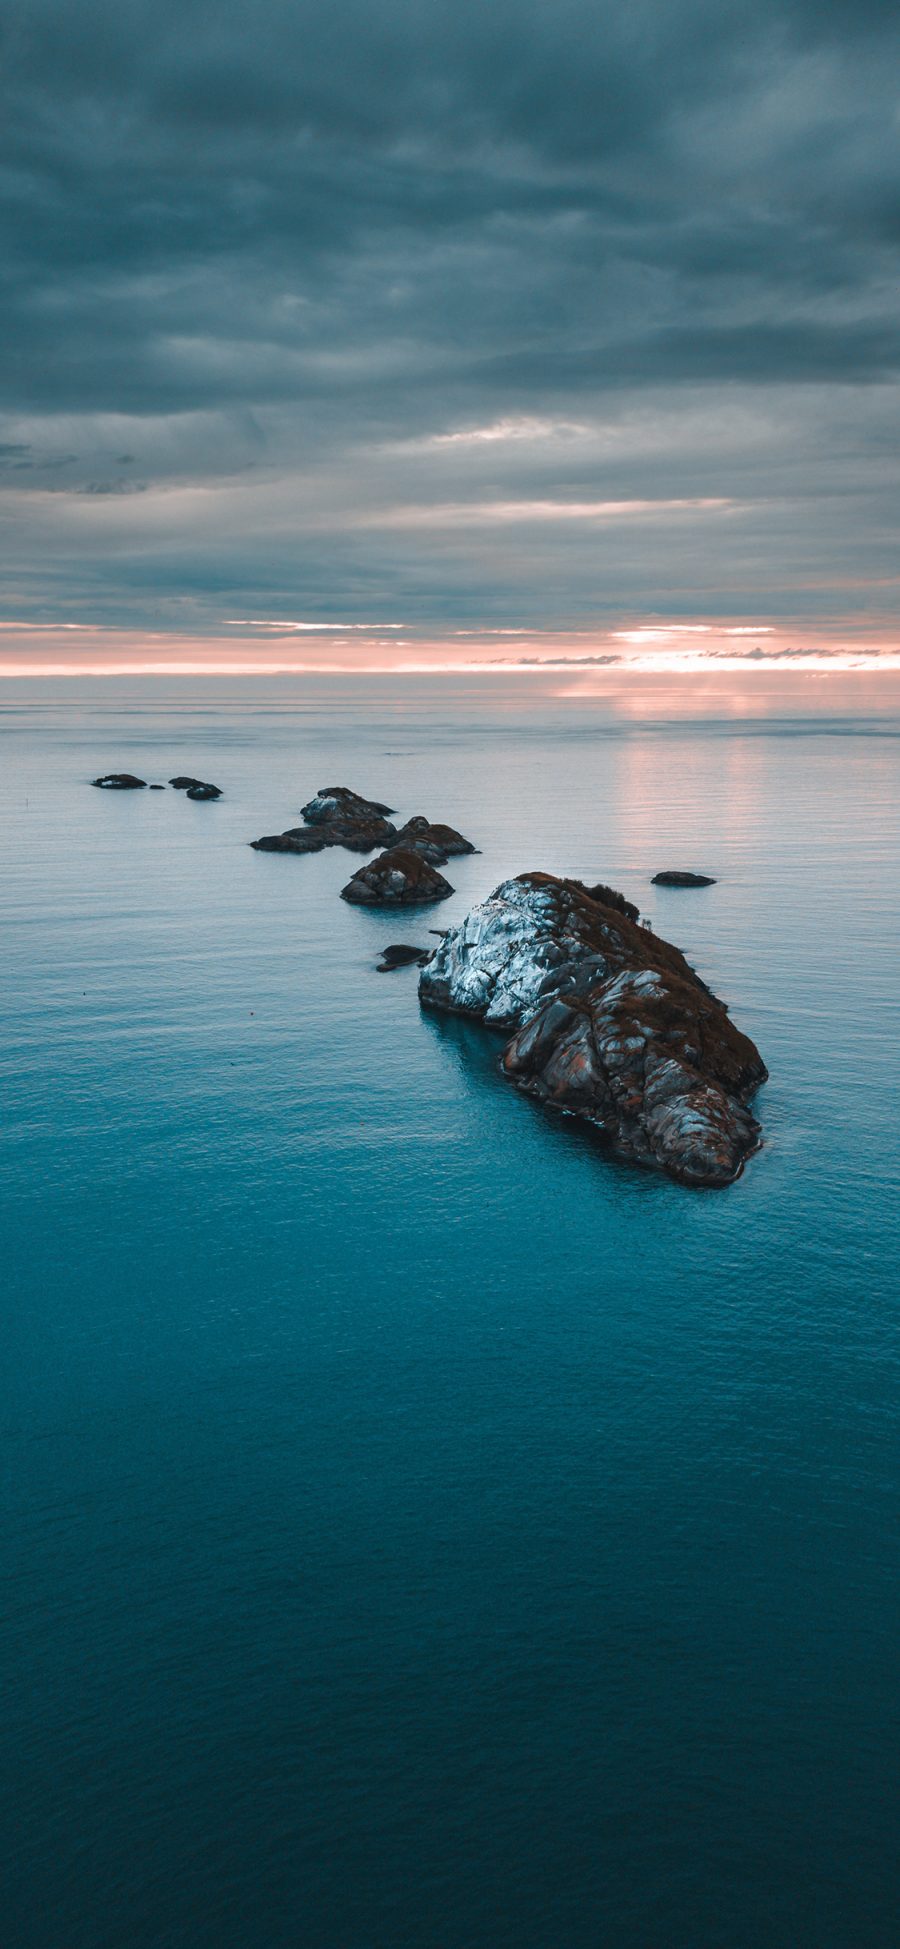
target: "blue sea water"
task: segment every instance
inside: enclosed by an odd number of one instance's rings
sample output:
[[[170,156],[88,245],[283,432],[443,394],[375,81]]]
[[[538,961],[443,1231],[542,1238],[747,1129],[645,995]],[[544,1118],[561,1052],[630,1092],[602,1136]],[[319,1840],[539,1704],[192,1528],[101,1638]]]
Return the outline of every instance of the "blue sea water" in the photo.
[[[887,1949],[897,1944],[897,1430],[900,721],[828,719],[643,722],[586,702],[434,679],[12,686],[0,712],[3,884],[3,1354],[2,1909],[4,1941],[23,1949]],[[687,952],[763,1050],[772,1078],[759,1099],[766,1146],[727,1193],[693,1193],[611,1161],[572,1123],[552,1120],[498,1079],[495,1040],[471,1024],[419,1016],[413,971],[373,972],[384,942],[426,939],[509,873],[538,866],[614,883]],[[351,909],[337,895],[356,858],[256,855],[246,841],[292,823],[316,786],[339,783],[461,826],[483,850],[450,866],[453,900],[401,919]],[[167,793],[101,794],[86,781],[120,767],[154,779],[189,770],[225,788],[217,805]],[[651,888],[650,874],[672,864],[713,872],[719,884],[696,894]]]

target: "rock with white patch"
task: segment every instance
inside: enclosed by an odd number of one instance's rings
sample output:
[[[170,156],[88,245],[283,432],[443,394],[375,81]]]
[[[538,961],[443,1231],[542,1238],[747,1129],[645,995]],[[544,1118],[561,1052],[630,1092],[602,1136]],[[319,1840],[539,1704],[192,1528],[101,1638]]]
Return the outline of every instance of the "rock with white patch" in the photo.
[[[590,1123],[621,1157],[664,1170],[687,1185],[721,1186],[733,1181],[760,1140],[760,1129],[747,1104],[768,1073],[754,1044],[732,1024],[726,1007],[711,992],[677,949],[631,919],[627,904],[608,890],[533,872],[506,882],[443,937],[420,977],[419,994],[425,1006],[473,1014],[514,1031],[501,1059],[502,1070],[521,1091]]]
[[[389,816],[394,809],[380,802],[368,800],[347,787],[319,788],[311,801],[301,808],[301,816],[308,825],[321,825],[340,818],[357,825],[372,819]]]
[[[186,775],[180,775],[169,780],[169,784],[175,789],[184,792],[187,798],[196,801],[214,801],[222,796],[221,789],[211,783]]]

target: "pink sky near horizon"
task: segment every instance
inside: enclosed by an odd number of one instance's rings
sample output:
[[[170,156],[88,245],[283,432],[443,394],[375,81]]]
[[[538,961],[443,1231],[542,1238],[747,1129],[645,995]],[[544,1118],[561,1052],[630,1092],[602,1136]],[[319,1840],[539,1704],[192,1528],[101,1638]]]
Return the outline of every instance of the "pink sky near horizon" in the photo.
[[[541,631],[494,625],[484,628],[455,626],[424,632],[394,620],[370,624],[257,618],[226,618],[215,633],[199,635],[110,628],[77,623],[0,621],[0,677],[7,679],[104,676],[301,675],[460,673],[558,674],[561,679],[640,675],[810,672],[820,677],[844,673],[900,671],[900,640],[895,625],[846,620],[811,629],[779,623],[637,618],[602,627]]]

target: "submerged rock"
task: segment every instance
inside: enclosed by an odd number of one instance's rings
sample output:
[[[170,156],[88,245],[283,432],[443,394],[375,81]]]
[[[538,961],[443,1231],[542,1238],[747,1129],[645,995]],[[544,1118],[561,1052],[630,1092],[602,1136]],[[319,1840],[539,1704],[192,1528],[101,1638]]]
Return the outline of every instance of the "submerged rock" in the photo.
[[[400,906],[425,904],[448,897],[454,890],[438,871],[418,853],[405,848],[393,847],[358,870],[341,892],[341,897],[354,904]]]
[[[449,825],[431,822],[422,815],[416,815],[408,820],[396,834],[395,845],[417,851],[433,865],[443,865],[450,857],[476,853],[476,847]]]
[[[157,783],[151,783],[149,787],[150,791],[162,791],[165,789],[164,785]]]
[[[301,808],[301,816],[307,824],[314,825],[325,824],[339,817],[358,825],[370,819],[389,816],[393,808],[380,802],[368,800],[346,787],[320,788],[311,801]]]
[[[218,799],[221,795],[221,789],[210,783],[188,776],[179,776],[170,779],[169,783],[175,790],[183,790],[188,798],[199,801]]]
[[[404,944],[388,945],[382,951],[382,957],[376,969],[377,972],[385,972],[416,963],[422,967],[430,960],[432,950]]]
[[[709,886],[717,883],[715,878],[687,871],[667,870],[659,872],[653,876],[651,884],[664,886],[688,888]]]
[[[514,1031],[501,1060],[502,1070],[520,1090],[587,1121],[626,1159],[665,1170],[687,1185],[723,1186],[733,1180],[760,1141],[759,1125],[746,1105],[768,1073],[755,1045],[733,1025],[727,1011],[674,946],[637,924],[624,909],[575,882],[531,872],[503,884],[444,937],[419,979],[420,1000],[429,1007],[471,1014]]]
[[[130,790],[146,788],[146,781],[134,775],[126,773],[102,775],[92,781],[93,785],[102,789],[111,790]]]

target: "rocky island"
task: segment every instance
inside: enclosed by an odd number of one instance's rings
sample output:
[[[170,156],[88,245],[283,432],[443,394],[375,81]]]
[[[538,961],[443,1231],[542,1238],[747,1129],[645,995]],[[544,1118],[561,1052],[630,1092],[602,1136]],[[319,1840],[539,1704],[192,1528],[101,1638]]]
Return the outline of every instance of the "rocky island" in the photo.
[[[360,821],[373,816],[389,816],[395,809],[380,802],[366,799],[348,787],[320,788],[311,800],[301,808],[301,817],[309,824],[326,824],[338,817]]]
[[[420,1001],[428,1008],[475,1015],[488,1024],[513,1031],[500,1063],[515,1087],[592,1125],[622,1158],[663,1170],[686,1185],[720,1187],[733,1181],[760,1142],[760,1127],[747,1105],[768,1072],[754,1044],[732,1024],[726,1005],[713,994],[676,948],[636,922],[636,909],[613,890],[534,871],[505,882],[441,939],[419,978]]]
[[[398,832],[389,815],[393,809],[380,802],[366,799],[346,787],[322,788],[300,811],[305,824],[249,842],[255,850],[309,854],[334,846],[361,853],[374,852],[378,847],[416,855],[433,868],[445,864],[449,857],[475,853],[475,846],[451,826],[433,823],[422,815],[414,815]],[[436,874],[432,884],[426,876],[413,875],[416,885],[431,884],[431,892],[415,894],[415,900],[442,898],[453,889]],[[387,883],[388,891],[379,897],[379,904],[403,904],[390,889],[394,882]],[[345,893],[347,898],[374,905],[364,892]],[[353,876],[364,887],[375,887],[379,877],[367,881],[364,875]],[[412,904],[412,896],[407,894],[406,903]],[[437,890],[439,880],[443,891]]]
[[[397,842],[397,830],[388,816],[392,809],[379,802],[365,799],[346,787],[323,788],[300,810],[304,825],[288,829],[280,834],[266,835],[250,843],[255,850],[310,854],[336,845],[362,853]]]
[[[652,878],[651,884],[669,887],[688,888],[699,888],[716,884],[715,878],[694,872],[677,870],[664,870],[655,874]]]
[[[453,928],[429,930],[439,938],[433,951],[396,943],[382,949],[379,973],[420,962],[419,995],[423,1007],[473,1016],[508,1033],[501,1069],[518,1090],[591,1125],[622,1158],[662,1170],[686,1185],[720,1187],[732,1183],[762,1139],[749,1103],[768,1073],[758,1051],[678,949],[640,922],[639,908],[614,888],[531,871],[506,881]],[[337,845],[359,853],[385,849],[355,872],[340,893],[349,904],[378,908],[414,907],[443,900],[455,891],[439,870],[450,858],[476,852],[474,844],[453,828],[414,814],[398,830],[389,806],[341,786],[321,789],[302,809],[303,824],[250,842],[257,850],[310,853]],[[216,799],[221,788],[193,777],[177,776],[169,784],[194,799]],[[654,885],[705,886],[716,884],[708,875],[666,870],[653,875]],[[112,773],[92,781],[106,790],[143,790],[147,782],[129,773]]]
[[[394,846],[358,870],[341,891],[341,897],[352,904],[375,906],[405,906],[426,904],[448,897],[455,889],[420,852]]]

